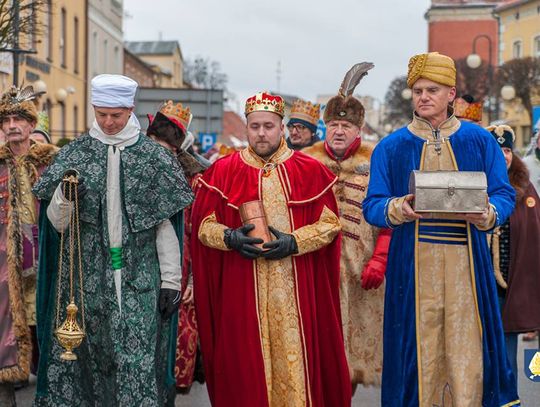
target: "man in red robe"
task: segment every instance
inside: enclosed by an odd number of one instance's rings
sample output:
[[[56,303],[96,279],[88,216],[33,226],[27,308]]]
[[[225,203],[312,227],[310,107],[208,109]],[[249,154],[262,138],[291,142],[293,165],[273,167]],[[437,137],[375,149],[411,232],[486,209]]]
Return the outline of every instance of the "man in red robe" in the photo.
[[[280,96],[260,92],[246,101],[247,128],[249,147],[215,162],[199,180],[193,210],[192,257],[195,299],[203,359],[210,398],[213,406],[334,406],[351,406],[351,390],[341,328],[339,301],[339,283],[340,225],[332,188],[337,178],[321,164],[300,152],[294,152],[287,146],[283,137],[284,102]],[[239,210],[244,202],[261,201],[273,240],[260,245],[264,240],[250,236],[254,225],[242,224]]]

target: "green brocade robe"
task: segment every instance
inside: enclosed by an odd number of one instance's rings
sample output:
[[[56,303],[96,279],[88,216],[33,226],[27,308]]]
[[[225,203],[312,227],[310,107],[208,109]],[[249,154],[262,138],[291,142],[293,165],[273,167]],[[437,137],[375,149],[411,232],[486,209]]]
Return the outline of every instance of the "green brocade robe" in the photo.
[[[108,146],[88,135],[84,135],[63,148],[35,186],[34,193],[42,202],[40,225],[40,257],[37,300],[38,314],[38,339],[41,352],[35,406],[161,406],[174,400],[174,353],[176,337],[176,318],[163,322],[158,308],[161,279],[156,244],[156,225],[170,218],[176,231],[180,233],[182,209],[192,203],[193,195],[175,158],[165,149],[141,134],[135,144],[121,151],[122,234],[123,258],[121,293],[122,297],[122,315],[118,307],[108,241],[106,192]],[[55,339],[59,233],[51,225],[46,215],[46,208],[65,171],[72,168],[78,170],[89,190],[80,203],[80,226],[83,270],[83,284],[86,336],[77,350],[78,361],[64,361],[59,358],[62,350]],[[69,293],[68,273],[64,272],[62,280],[62,295],[60,323],[65,319]],[[79,307],[78,320],[81,325],[81,302],[77,283],[75,287],[75,300]],[[182,234],[178,234],[180,246],[182,248]],[[65,247],[64,259],[68,258]]]

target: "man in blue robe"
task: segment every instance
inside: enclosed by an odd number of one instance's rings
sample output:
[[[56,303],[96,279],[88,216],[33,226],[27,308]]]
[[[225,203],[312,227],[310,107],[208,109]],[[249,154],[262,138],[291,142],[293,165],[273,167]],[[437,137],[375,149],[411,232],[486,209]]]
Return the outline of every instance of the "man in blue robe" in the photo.
[[[407,83],[412,90],[415,113],[411,123],[383,139],[375,149],[371,160],[371,175],[367,196],[363,203],[363,213],[366,220],[375,226],[394,228],[388,258],[385,306],[382,406],[519,406],[515,379],[506,356],[502,326],[497,304],[497,294],[485,232],[504,223],[514,208],[515,194],[508,180],[504,159],[493,137],[479,126],[457,120],[449,106],[456,96],[454,60],[437,52],[413,56],[410,61]],[[418,214],[411,208],[414,197],[408,190],[409,174],[414,170],[436,171],[441,170],[482,171],[487,175],[489,205],[482,214]]]

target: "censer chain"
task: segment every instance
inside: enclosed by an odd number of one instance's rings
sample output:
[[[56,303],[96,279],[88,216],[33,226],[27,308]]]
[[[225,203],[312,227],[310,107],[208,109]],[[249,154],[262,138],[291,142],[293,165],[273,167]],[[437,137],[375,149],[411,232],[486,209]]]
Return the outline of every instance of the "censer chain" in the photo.
[[[85,313],[83,289],[82,262],[80,236],[79,207],[78,192],[76,186],[78,180],[70,175],[68,182],[64,182],[62,190],[63,194],[70,202],[74,202],[75,208],[70,213],[68,226],[69,254],[69,266],[70,302],[74,302],[74,275],[75,236],[76,234],[78,261],[77,262],[79,278],[79,293],[81,305],[81,315],[83,332],[85,332]],[[60,252],[58,268],[57,306],[56,319],[56,330],[60,327],[61,294],[62,290],[63,260],[63,254],[65,233],[63,229],[60,233]],[[62,206],[61,219],[66,219],[66,207]],[[67,184],[71,184],[69,188],[65,188]]]

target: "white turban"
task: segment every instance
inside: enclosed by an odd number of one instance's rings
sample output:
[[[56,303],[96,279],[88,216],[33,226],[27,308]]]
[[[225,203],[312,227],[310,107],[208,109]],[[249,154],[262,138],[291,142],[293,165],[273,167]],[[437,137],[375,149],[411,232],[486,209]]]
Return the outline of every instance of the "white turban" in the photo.
[[[130,108],[134,106],[134,100],[136,91],[138,86],[137,82],[123,75],[106,74],[102,74],[93,78],[91,82],[91,102],[93,106],[100,107],[125,107]]]

